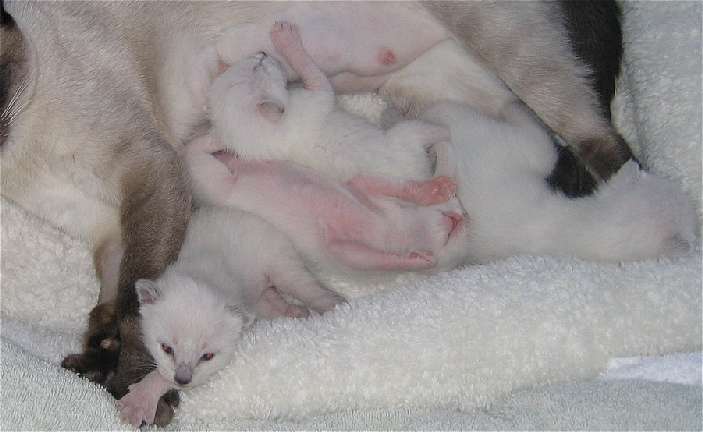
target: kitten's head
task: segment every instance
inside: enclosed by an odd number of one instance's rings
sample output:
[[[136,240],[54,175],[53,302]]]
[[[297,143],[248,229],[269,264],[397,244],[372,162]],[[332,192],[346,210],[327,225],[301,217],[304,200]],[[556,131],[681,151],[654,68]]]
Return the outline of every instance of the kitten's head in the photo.
[[[251,324],[252,319],[235,307],[225,305],[224,299],[208,286],[183,275],[166,272],[157,282],[141,279],[134,285],[139,298],[144,344],[156,362],[157,368],[163,377],[172,382],[178,387],[189,387],[201,384],[211,375],[228,364],[233,357],[237,343],[241,337],[244,329]]]
[[[225,125],[234,121],[241,123],[254,121],[254,124],[244,124],[248,126],[254,126],[259,119],[275,122],[280,120],[285,111],[288,100],[287,75],[281,64],[274,58],[262,52],[245,58],[234,64],[213,81],[209,94],[209,102],[210,116],[216,126]]]

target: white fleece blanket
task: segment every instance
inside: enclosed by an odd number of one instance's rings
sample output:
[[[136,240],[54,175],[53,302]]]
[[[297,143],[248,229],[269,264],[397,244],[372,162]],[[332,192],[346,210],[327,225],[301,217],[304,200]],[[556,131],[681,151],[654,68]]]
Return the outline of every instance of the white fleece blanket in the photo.
[[[523,387],[599,377],[614,358],[701,351],[701,249],[686,256],[627,264],[595,264],[565,258],[517,257],[493,264],[470,267],[430,277],[404,277],[375,287],[339,282],[335,287],[355,299],[331,313],[305,320],[282,320],[258,323],[243,343],[236,361],[208,384],[183,393],[178,425],[233,425],[236,419],[306,419],[313,415],[355,410],[386,410],[467,409],[482,406]],[[114,429],[119,427],[113,400],[103,391],[58,368],[62,355],[78,351],[88,312],[97,299],[97,285],[86,245],[57,231],[3,199],[2,204],[2,371],[2,412],[0,428],[55,428]],[[657,173],[680,182],[700,209],[701,195],[701,62],[701,5],[697,3],[633,3],[625,4],[625,68],[614,107],[618,125],[635,147],[641,159]],[[611,362],[611,378],[626,377],[634,362],[646,369],[647,359]],[[350,102],[369,115],[378,114],[378,100],[353,97]],[[700,355],[693,354],[684,362],[689,385],[700,372]],[[660,381],[664,371],[674,368],[670,365],[656,368]],[[395,424],[389,415],[387,427]]]

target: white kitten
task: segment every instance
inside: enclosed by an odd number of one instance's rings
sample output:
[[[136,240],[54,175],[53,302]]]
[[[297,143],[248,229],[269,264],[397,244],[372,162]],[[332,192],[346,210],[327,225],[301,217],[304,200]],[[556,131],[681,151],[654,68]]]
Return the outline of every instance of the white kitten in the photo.
[[[570,256],[599,261],[631,261],[687,251],[695,240],[695,213],[686,195],[672,182],[641,171],[635,162],[629,162],[593,195],[576,199],[570,199],[548,187],[545,180],[558,158],[550,138],[541,126],[522,104],[516,103],[506,109],[504,122],[490,118],[467,106],[453,103],[440,103],[426,112],[422,118],[450,127],[452,139],[447,149],[450,154],[439,159],[438,166],[441,174],[455,176],[458,185],[457,195],[471,217],[470,226],[463,245],[469,262],[484,262],[519,254]]]
[[[277,159],[294,161],[336,179],[347,180],[360,174],[409,179],[428,179],[432,174],[428,151],[433,144],[449,139],[449,134],[446,128],[415,120],[401,122],[385,131],[362,118],[351,114],[337,106],[333,90],[326,78],[317,82],[316,88],[286,88],[287,78],[279,62],[264,52],[239,61],[214,80],[209,92],[210,116],[215,134],[227,148],[245,159]]]
[[[136,290],[139,297],[144,343],[156,362],[159,372],[176,386],[198,385],[230,361],[243,331],[255,316],[261,318],[273,318],[279,316],[305,316],[308,312],[300,306],[288,304],[280,294],[295,298],[311,309],[320,312],[327,311],[343,300],[339,295],[322,287],[308,271],[288,239],[260,218],[236,210],[203,208],[193,214],[178,261],[170,266],[157,281],[138,280]]]
[[[193,213],[178,261],[173,264],[155,281],[139,280],[135,285],[140,304],[141,326],[144,345],[154,360],[156,368],[140,381],[129,386],[129,392],[117,402],[122,418],[134,425],[153,421],[159,397],[169,389],[198,386],[233,360],[240,338],[255,317],[272,318],[279,316],[301,317],[307,315],[306,308],[288,303],[283,296],[296,299],[317,312],[327,311],[343,300],[341,296],[322,287],[306,269],[296,250],[285,236],[258,217],[237,210],[202,208]]]
[[[159,373],[175,387],[182,386],[195,386],[204,382],[211,375],[225,366],[230,362],[247,323],[251,321],[248,316],[233,306],[228,307],[226,298],[214,288],[170,269],[156,282],[141,280],[137,282],[136,287],[140,302],[140,311],[142,322],[143,341],[155,362]]]

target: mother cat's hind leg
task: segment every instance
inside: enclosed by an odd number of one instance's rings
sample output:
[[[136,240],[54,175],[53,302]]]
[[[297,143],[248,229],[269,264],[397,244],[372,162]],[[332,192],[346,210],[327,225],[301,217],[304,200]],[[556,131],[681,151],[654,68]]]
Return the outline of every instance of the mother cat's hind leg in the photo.
[[[287,268],[278,268],[270,274],[271,281],[280,292],[291,296],[300,301],[308,308],[318,313],[323,313],[332,309],[337,305],[346,301],[343,296],[333,291],[322,286],[307,269],[301,260],[295,260],[295,262],[291,261]]]
[[[457,39],[442,42],[403,69],[391,75],[382,91],[410,113],[417,114],[430,103],[440,100],[452,100],[467,103],[485,112],[499,117],[502,107],[517,95],[537,114],[546,125],[567,141],[598,178],[607,179],[627,160],[632,157],[630,149],[614,129],[600,104],[588,69],[572,52],[557,2],[428,2],[423,5],[440,21],[445,23]],[[470,54],[464,47],[474,51],[477,55]],[[512,25],[494,25],[507,22]],[[500,79],[493,77],[494,72]]]

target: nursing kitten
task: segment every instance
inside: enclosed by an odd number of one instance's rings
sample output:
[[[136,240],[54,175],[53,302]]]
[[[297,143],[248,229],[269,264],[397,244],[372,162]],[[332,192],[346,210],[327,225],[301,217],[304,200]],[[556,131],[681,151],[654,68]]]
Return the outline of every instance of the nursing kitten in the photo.
[[[535,255],[570,256],[595,261],[634,261],[687,252],[695,241],[696,216],[689,199],[678,186],[671,182],[640,170],[635,162],[628,162],[592,195],[573,199],[553,190],[545,181],[558,156],[549,136],[524,105],[517,103],[505,110],[505,120],[495,120],[463,104],[439,103],[424,113],[422,118],[450,127],[452,138],[438,164],[441,174],[454,176],[457,182],[457,196],[472,218],[462,243],[467,263],[482,263],[520,254]]]
[[[303,82],[303,88],[287,88],[288,78],[284,66],[272,56],[262,52],[240,60],[214,80],[208,94],[208,105],[214,136],[220,140],[222,145],[243,159],[274,159],[295,161],[330,177],[346,181],[361,174],[408,179],[428,179],[432,174],[428,153],[433,145],[449,138],[448,129],[418,120],[401,121],[388,130],[384,130],[365,119],[350,113],[337,106],[335,93],[329,80],[304,49],[296,25],[278,21],[271,31],[271,39],[278,52]]]

